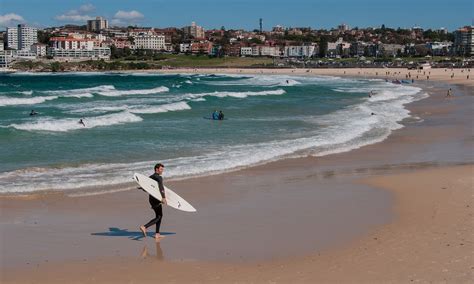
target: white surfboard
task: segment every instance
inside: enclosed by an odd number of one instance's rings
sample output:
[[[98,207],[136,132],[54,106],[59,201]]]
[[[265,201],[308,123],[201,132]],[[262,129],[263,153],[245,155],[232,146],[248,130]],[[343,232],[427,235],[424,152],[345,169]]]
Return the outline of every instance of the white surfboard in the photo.
[[[165,194],[167,202],[167,205],[179,210],[187,212],[196,212],[195,208],[185,200],[177,194],[165,186],[164,185],[165,190]],[[154,180],[144,175],[137,173],[134,174],[134,179],[144,190],[157,199],[161,201],[162,199],[159,189],[157,181]]]

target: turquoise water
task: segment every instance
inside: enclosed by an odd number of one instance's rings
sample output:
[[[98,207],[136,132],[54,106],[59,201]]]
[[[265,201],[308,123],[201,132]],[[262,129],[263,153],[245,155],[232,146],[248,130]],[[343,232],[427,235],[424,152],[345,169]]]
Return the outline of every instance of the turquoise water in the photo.
[[[149,173],[157,161],[166,164],[168,178],[179,178],[228,171],[285,158],[310,155],[317,156],[346,151],[383,140],[395,129],[402,127],[399,121],[410,116],[404,105],[425,96],[418,87],[391,84],[380,80],[349,79],[334,77],[309,77],[266,75],[164,75],[148,73],[130,74],[79,73],[49,74],[15,73],[0,76],[0,193],[29,192],[48,190],[79,191],[84,188],[94,188],[98,191],[107,186],[118,189],[129,185],[133,172]],[[214,109],[224,110],[226,121],[214,121],[206,119]],[[372,90],[377,94],[371,98],[366,95]],[[33,116],[28,115],[33,109],[40,114]],[[78,123],[79,119],[83,119],[85,126]]]

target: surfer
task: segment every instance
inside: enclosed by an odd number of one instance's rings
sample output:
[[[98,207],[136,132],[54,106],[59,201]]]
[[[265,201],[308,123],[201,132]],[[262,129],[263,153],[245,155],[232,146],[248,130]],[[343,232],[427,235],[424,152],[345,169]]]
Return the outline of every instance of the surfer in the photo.
[[[29,115],[32,116],[39,114],[36,112],[37,111],[32,110],[31,111]]]
[[[213,120],[218,120],[219,118],[219,112],[218,114],[217,110],[213,110],[215,111],[213,112],[211,117],[212,117]]]
[[[218,120],[224,120],[224,115],[222,111],[223,110],[220,110],[218,116]]]
[[[163,214],[162,208],[162,204],[167,204],[163,182],[162,174],[164,170],[164,164],[159,163],[154,166],[155,173],[149,177],[157,182],[159,187],[160,193],[162,197],[162,201],[160,201],[151,195],[149,195],[149,202],[151,206],[155,213],[156,217],[148,222],[147,224],[140,226],[140,229],[146,238],[146,232],[147,228],[153,225],[156,225],[156,229],[155,240],[159,241],[159,239],[165,237],[160,235],[160,227]]]
[[[85,128],[85,124],[83,120],[84,119],[80,119],[78,122],[78,123],[83,125]]]

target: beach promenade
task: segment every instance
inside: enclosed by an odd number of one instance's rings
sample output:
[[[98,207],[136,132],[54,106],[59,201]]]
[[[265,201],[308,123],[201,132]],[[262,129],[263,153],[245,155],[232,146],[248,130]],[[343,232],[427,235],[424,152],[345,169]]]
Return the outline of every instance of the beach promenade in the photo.
[[[403,69],[209,69],[175,69],[158,72],[171,73],[287,74],[298,76],[322,75],[406,80],[409,73],[415,84],[429,94],[428,98],[412,103],[407,107],[417,119],[407,119],[401,122],[405,127],[395,131],[384,141],[347,152],[324,156],[282,160],[229,173],[171,182],[170,187],[180,189],[202,214],[189,217],[168,209],[162,227],[167,237],[159,243],[139,238],[138,226],[148,218],[149,209],[143,195],[128,191],[94,196],[70,197],[58,194],[1,197],[2,248],[1,265],[1,283],[168,283],[441,283],[469,283],[474,278],[473,165],[473,80],[468,69],[429,69],[420,71]],[[338,191],[342,197],[318,203],[314,188],[324,191]],[[172,257],[180,250],[194,251],[197,257],[192,259],[177,259]],[[364,225],[354,226],[351,221],[360,212],[369,221]],[[339,232],[324,232],[335,223],[347,225]],[[332,213],[321,217],[317,210],[323,206],[330,207]],[[371,209],[353,207],[351,201],[366,202]],[[208,255],[210,246],[225,247],[216,255]],[[172,241],[185,238],[186,245],[176,246]],[[453,97],[446,98],[448,88],[453,88]]]

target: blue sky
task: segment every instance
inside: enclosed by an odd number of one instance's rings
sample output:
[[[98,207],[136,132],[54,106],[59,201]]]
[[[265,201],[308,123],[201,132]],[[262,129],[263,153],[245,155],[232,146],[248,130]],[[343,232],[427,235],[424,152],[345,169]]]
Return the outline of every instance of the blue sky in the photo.
[[[39,27],[56,26],[66,24],[85,24],[88,17],[105,16],[111,24],[167,27],[171,26],[180,27],[188,25],[193,21],[207,29],[224,27],[229,28],[243,28],[249,31],[258,28],[258,19],[263,17],[263,26],[266,31],[277,25],[295,27],[330,28],[345,23],[352,27],[378,27],[384,24],[388,27],[396,27],[408,28],[421,25],[424,29],[446,27],[450,31],[463,26],[473,24],[473,0],[357,0],[253,0],[135,0],[131,1],[117,0],[93,0],[89,1],[67,0],[0,0],[0,29],[22,22]]]

